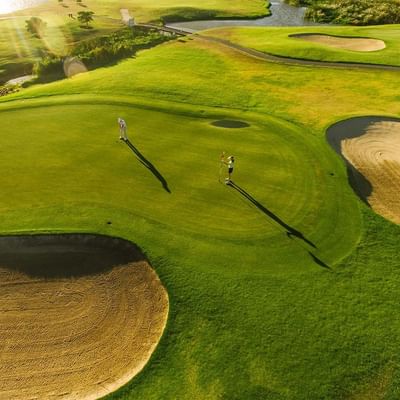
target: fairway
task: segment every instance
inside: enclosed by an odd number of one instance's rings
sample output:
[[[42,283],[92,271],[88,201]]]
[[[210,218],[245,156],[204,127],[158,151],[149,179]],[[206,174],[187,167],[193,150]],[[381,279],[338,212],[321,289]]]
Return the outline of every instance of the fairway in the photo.
[[[382,121],[398,121],[400,74],[395,69],[324,66],[289,64],[254,56],[252,49],[300,58],[309,51],[310,59],[356,63],[375,63],[397,65],[398,34],[394,27],[347,28],[304,27],[289,29],[221,29],[184,37],[138,53],[135,58],[46,85],[37,85],[0,99],[1,151],[0,231],[4,236],[77,235],[100,235],[132,242],[159,277],[159,290],[168,297],[168,318],[164,330],[153,337],[154,352],[147,352],[146,365],[132,380],[124,379],[120,388],[105,398],[117,400],[355,400],[373,399],[396,400],[400,397],[400,323],[396,317],[400,295],[399,248],[400,227],[379,215],[355,194],[348,173],[349,161],[332,149],[325,133],[342,121],[368,116],[380,116]],[[307,32],[382,39],[388,47],[376,52],[354,52],[296,40],[288,35]],[[119,332],[131,333],[131,323],[113,319],[114,313],[103,313],[117,333],[107,348],[122,354]],[[123,269],[107,268],[105,273],[121,272],[116,279],[123,287],[114,296],[127,299],[137,275]],[[227,168],[221,168],[221,152],[236,159],[231,184],[224,184]],[[81,276],[76,279],[99,281],[98,296],[111,296],[112,289],[103,292],[104,273]],[[349,141],[347,150],[363,160],[370,149]],[[118,117],[127,121],[129,142],[119,140]],[[383,152],[389,155],[396,132],[390,130]],[[245,50],[204,37],[208,35],[244,46]],[[56,283],[49,280],[35,286],[47,291]],[[17,330],[28,335],[30,324],[21,324]],[[126,361],[134,359],[134,351],[126,351]],[[372,169],[376,168],[375,158],[368,157]],[[1,351],[7,355],[7,342],[3,341]]]

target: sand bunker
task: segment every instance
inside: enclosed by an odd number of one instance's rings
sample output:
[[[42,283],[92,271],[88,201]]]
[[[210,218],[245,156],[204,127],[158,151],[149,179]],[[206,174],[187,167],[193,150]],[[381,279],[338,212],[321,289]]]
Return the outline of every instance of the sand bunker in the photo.
[[[251,126],[247,123],[242,121],[232,120],[219,120],[211,123],[211,125],[218,127],[228,128],[232,129],[239,128],[243,128]]]
[[[83,63],[82,61],[75,57],[70,57],[66,58],[63,64],[63,66],[64,72],[66,77],[71,77],[81,73],[83,73],[88,71],[86,67]]]
[[[372,117],[355,118],[333,125],[328,131],[328,142],[347,160],[351,176],[350,180],[357,193],[379,214],[396,223],[400,223],[400,119]]]
[[[305,33],[301,34],[294,34],[289,36],[291,37],[310,42],[321,44],[328,46],[346,50],[365,52],[377,51],[385,48],[386,46],[384,41],[377,39],[366,38],[350,37],[346,37],[334,36],[322,34],[312,34]]]
[[[0,398],[9,400],[16,399],[95,399],[115,390],[128,381],[141,370],[148,360],[160,338],[165,327],[168,311],[168,296],[157,276],[136,247],[126,241],[91,235],[71,235],[49,236],[0,238],[0,335],[1,339],[0,378]]]

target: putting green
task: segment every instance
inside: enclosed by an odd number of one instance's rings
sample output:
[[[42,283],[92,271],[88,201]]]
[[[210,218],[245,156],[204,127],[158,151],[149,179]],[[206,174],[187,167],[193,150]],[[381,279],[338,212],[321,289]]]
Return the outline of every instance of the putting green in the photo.
[[[314,261],[310,253],[330,264],[343,257],[355,243],[343,232],[341,240],[337,240],[337,231],[329,227],[332,219],[345,221],[347,213],[357,207],[353,201],[337,205],[330,199],[344,196],[344,192],[337,177],[332,171],[336,168],[335,158],[320,158],[321,144],[294,125],[278,119],[239,113],[238,118],[250,126],[233,130],[212,126],[219,115],[170,113],[165,110],[149,110],[97,99],[97,104],[77,104],[61,105],[63,98],[48,104],[43,103],[31,108],[27,102],[22,107],[1,111],[4,156],[0,160],[0,167],[5,169],[13,165],[13,175],[3,180],[0,200],[3,210],[12,210],[16,203],[21,207],[57,205],[66,201],[70,204],[87,202],[115,207],[181,231],[209,238],[250,241],[271,240],[271,248],[264,249],[268,253],[284,252],[290,248],[292,257],[303,259],[306,265]],[[223,151],[237,156],[234,178],[235,188],[218,182],[226,177],[225,169],[220,173],[219,155]],[[130,145],[118,141],[117,116],[123,116],[128,122]],[[24,191],[12,193],[16,181],[24,187]],[[20,162],[14,164],[15,156]]]

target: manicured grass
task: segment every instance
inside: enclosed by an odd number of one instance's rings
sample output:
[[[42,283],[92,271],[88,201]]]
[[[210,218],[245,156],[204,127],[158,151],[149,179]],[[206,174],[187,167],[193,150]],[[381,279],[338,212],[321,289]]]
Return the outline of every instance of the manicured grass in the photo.
[[[65,55],[70,47],[75,43],[91,37],[103,35],[122,27],[120,8],[127,8],[136,22],[154,22],[159,23],[161,19],[180,20],[207,18],[247,17],[251,18],[269,15],[268,4],[265,0],[254,0],[250,1],[240,0],[209,0],[205,1],[195,0],[164,0],[155,2],[148,0],[86,0],[79,4],[74,0],[64,0],[61,5],[55,0],[34,8],[20,11],[0,19],[0,83],[25,73],[31,73],[32,65],[43,52],[49,52],[59,55]],[[32,16],[39,17],[47,23],[47,28],[42,39],[35,38],[26,31],[25,21]],[[94,19],[90,29],[82,29],[76,18],[78,11],[89,10],[95,12]],[[68,18],[70,13],[74,15],[75,19]]]
[[[335,26],[284,28],[248,28],[236,27],[222,28],[205,31],[203,34],[227,39],[235,43],[271,54],[311,60],[340,61],[396,65],[400,65],[400,25],[387,25],[385,26],[361,27],[343,27]],[[386,44],[386,48],[380,51],[368,52],[353,51],[337,49],[320,44],[312,43],[289,37],[292,34],[297,34],[299,33],[319,33],[340,36],[374,38],[383,40]]]
[[[120,236],[135,242],[145,251],[168,290],[171,302],[170,318],[164,337],[147,367],[135,380],[108,398],[119,399],[302,399],[380,398],[399,399],[398,350],[400,346],[400,327],[396,317],[400,278],[397,266],[399,228],[378,216],[361,204],[349,187],[344,166],[325,141],[324,132],[328,124],[351,115],[373,114],[400,115],[399,74],[393,72],[367,71],[285,66],[254,59],[228,48],[199,38],[166,44],[138,55],[137,59],[44,86],[35,87],[0,100],[2,167],[0,202],[1,211],[0,232],[93,232]],[[258,207],[234,189],[218,183],[219,155],[222,149],[237,156],[235,181],[260,203]],[[171,194],[164,190],[159,180],[137,160],[131,150],[117,140],[116,116],[125,116],[133,144],[167,181]],[[223,118],[247,121],[251,127],[233,130],[213,127],[208,122]],[[286,235],[283,223],[299,231],[314,247],[298,236]],[[308,251],[331,268],[314,262]]]
[[[10,208],[16,201],[9,193],[16,179],[25,186],[24,198],[17,197],[27,207],[33,202],[39,206],[60,203],[68,191],[69,202],[90,201],[133,211],[139,216],[149,218],[176,230],[221,240],[230,235],[229,241],[243,240],[249,243],[270,238],[288,248],[298,263],[300,253],[306,266],[313,265],[308,250],[331,264],[347,254],[354,244],[353,231],[343,230],[340,242],[330,231],[329,219],[345,220],[357,211],[354,201],[345,202],[341,208],[333,207],[321,208],[321,204],[331,204],[330,198],[346,196],[340,183],[346,177],[334,177],[329,174],[339,167],[334,155],[321,162],[319,155],[323,143],[301,134],[301,130],[286,122],[264,117],[258,118],[238,112],[225,114],[232,118],[245,119],[252,126],[235,130],[214,127],[209,124],[219,117],[217,112],[200,113],[198,109],[175,114],[132,107],[118,99],[91,97],[78,97],[76,106],[73,99],[61,97],[49,103],[24,103],[22,107],[2,112],[3,131],[18,130],[18,140],[27,143],[35,141],[35,152],[28,146],[21,148],[18,156],[21,160],[7,183],[3,182],[3,196],[0,201],[3,207]],[[254,198],[283,220],[281,224],[266,216],[235,190],[219,183],[219,153],[224,149],[239,156],[239,164],[236,180]],[[156,168],[164,178],[171,193],[163,189],[161,180],[143,166],[128,147],[119,142],[116,130],[116,117],[123,115],[132,125],[130,136],[133,144]],[[285,223],[302,232],[306,240],[287,237]],[[15,156],[12,151],[5,151],[4,169]],[[17,138],[11,134],[2,144],[13,147]],[[68,117],[68,131],[63,131],[63,120]],[[36,160],[37,151],[48,156]],[[105,160],[115,160],[113,169]],[[317,216],[322,211],[331,215],[325,217]],[[220,260],[215,264],[229,264],[227,260]],[[254,257],[252,245],[247,256]],[[308,246],[307,240],[313,242],[316,247]],[[324,186],[323,195],[316,195]],[[246,256],[246,252],[241,252],[242,261]],[[88,198],[81,196],[86,190]],[[272,254],[278,250],[273,245]]]
[[[314,261],[310,253],[333,268],[336,261],[348,254],[357,241],[360,231],[360,218],[356,199],[350,195],[344,172],[333,153],[321,160],[320,154],[326,152],[324,143],[287,122],[245,113],[191,110],[150,110],[136,107],[123,100],[80,96],[19,103],[1,108],[3,156],[0,165],[3,170],[13,169],[1,179],[2,189],[0,200],[3,218],[0,228],[2,232],[37,231],[83,231],[107,233],[128,238],[143,248],[167,285],[172,301],[171,330],[179,329],[179,338],[171,359],[165,361],[165,368],[174,370],[175,380],[167,373],[168,389],[162,384],[140,398],[160,398],[166,388],[170,393],[166,398],[186,398],[189,393],[198,398],[203,398],[198,381],[177,383],[180,375],[187,378],[211,356],[215,365],[204,377],[205,393],[213,399],[217,395],[208,389],[210,373],[227,384],[234,365],[227,365],[227,357],[250,366],[256,374],[265,373],[263,359],[246,360],[249,355],[259,353],[261,339],[256,332],[269,329],[270,320],[264,316],[272,293],[255,300],[253,290],[274,292],[288,277],[296,282],[310,276],[329,276],[331,272]],[[219,152],[223,149],[238,155],[235,182],[261,204],[259,209],[237,191],[218,182]],[[171,193],[164,190],[160,182],[135,156],[128,146],[117,140],[116,118],[120,114],[129,122],[132,143],[166,180]],[[209,124],[217,118],[239,118],[251,123],[251,127],[235,130],[216,128]],[[240,379],[230,390],[243,394],[245,379]],[[248,331],[253,323],[258,325],[251,343]],[[225,293],[221,298],[217,291],[222,281]],[[234,359],[233,354],[238,346],[245,346]],[[193,351],[200,352],[195,363]],[[286,234],[298,230],[300,236]],[[333,230],[331,220],[338,222]],[[214,341],[221,343],[214,349]],[[262,351],[271,351],[267,345]]]
[[[400,78],[397,72],[354,70],[339,70],[323,68],[292,66],[287,67],[249,57],[226,47],[197,38],[193,40],[177,41],[164,44],[152,50],[141,52],[135,60],[127,60],[112,68],[105,68],[44,86],[33,87],[16,95],[4,98],[3,101],[24,97],[50,96],[68,94],[100,93],[102,94],[135,97],[139,103],[146,102],[154,105],[161,100],[190,104],[242,110],[250,110],[270,114],[305,125],[307,129],[323,131],[328,125],[340,117],[371,114],[376,115],[400,115],[399,94],[397,88]]]

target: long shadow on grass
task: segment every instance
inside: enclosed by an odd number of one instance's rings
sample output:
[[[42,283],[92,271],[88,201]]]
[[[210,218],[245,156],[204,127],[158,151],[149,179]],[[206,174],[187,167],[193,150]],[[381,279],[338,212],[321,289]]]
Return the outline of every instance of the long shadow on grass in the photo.
[[[233,188],[237,191],[254,205],[262,212],[267,216],[277,223],[286,230],[286,233],[289,238],[297,238],[301,240],[308,245],[315,249],[317,248],[315,244],[304,236],[301,232],[292,227],[287,224],[270,210],[260,203],[246,191],[235,183],[231,181],[229,186]],[[330,269],[330,267],[325,263],[317,257],[310,251],[307,251],[308,253],[315,263],[324,268]]]
[[[287,224],[275,214],[260,203],[246,191],[235,183],[231,181],[229,185],[236,190],[253,204],[262,212],[277,223],[286,230],[287,236],[291,238],[294,237],[298,238],[314,248],[316,248],[315,244],[309,240],[299,231],[295,229]]]
[[[159,180],[165,190],[169,193],[171,193],[170,189],[169,189],[167,181],[165,179],[153,164],[147,159],[144,156],[129,140],[124,141],[133,152],[136,156],[139,161]]]

